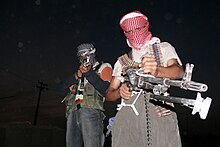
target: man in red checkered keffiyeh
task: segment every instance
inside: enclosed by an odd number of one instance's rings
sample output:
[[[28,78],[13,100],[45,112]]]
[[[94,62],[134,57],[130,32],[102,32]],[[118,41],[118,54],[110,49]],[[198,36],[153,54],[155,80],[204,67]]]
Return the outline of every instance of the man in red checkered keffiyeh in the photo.
[[[151,98],[152,91],[149,89],[129,89],[127,83],[123,82],[123,68],[134,66],[134,68],[138,68],[146,75],[164,78],[178,79],[183,76],[182,64],[173,46],[167,42],[160,42],[160,38],[153,37],[149,30],[149,22],[147,17],[139,11],[133,11],[123,16],[120,20],[120,25],[126,37],[129,47],[131,47],[131,51],[127,54],[120,56],[114,65],[111,83],[106,92],[106,100],[111,101],[115,101],[121,98],[121,103],[118,108],[118,111],[111,128],[112,134],[112,147],[169,147],[181,147],[181,141],[179,133],[177,117],[174,108],[173,104],[159,101]]]
[[[121,18],[120,23],[120,25],[123,30],[128,42],[131,47],[137,50],[141,50],[139,49],[148,41],[152,38],[152,34],[151,33],[148,29],[149,29],[149,22],[147,17],[138,11],[134,11],[134,12],[129,13]]]

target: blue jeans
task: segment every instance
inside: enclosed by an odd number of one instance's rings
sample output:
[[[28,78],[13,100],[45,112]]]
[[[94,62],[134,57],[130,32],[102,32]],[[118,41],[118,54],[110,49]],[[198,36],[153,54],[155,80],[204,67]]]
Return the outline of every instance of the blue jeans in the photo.
[[[66,141],[66,146],[69,147],[82,147],[83,143],[84,145],[84,147],[103,147],[104,145],[104,136],[103,129],[104,125],[103,124],[104,114],[101,110],[84,108],[80,108],[79,110],[73,111],[70,113],[67,119]]]

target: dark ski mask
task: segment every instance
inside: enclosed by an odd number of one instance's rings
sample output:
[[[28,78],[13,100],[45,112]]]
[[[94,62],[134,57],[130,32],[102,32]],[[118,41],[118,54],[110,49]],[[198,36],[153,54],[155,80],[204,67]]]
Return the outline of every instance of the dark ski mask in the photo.
[[[80,44],[77,48],[77,55],[79,58],[79,62],[81,63],[86,67],[90,65],[92,65],[93,66],[96,62],[95,56],[95,52],[96,50],[92,44],[86,43],[82,43],[84,44]]]

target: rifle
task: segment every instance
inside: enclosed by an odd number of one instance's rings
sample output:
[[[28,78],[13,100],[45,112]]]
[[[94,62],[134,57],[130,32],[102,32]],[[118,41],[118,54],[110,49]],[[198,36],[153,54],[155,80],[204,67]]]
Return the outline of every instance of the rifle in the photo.
[[[200,92],[205,92],[208,90],[208,86],[206,84],[193,81],[191,81],[193,69],[195,65],[187,63],[186,66],[184,75],[182,79],[180,80],[174,80],[167,78],[157,78],[151,75],[143,73],[140,69],[130,66],[124,67],[122,72],[123,78],[124,76],[123,82],[127,82],[129,87],[131,90],[140,91],[147,90],[151,89],[154,92],[151,94],[151,98],[152,98],[163,101],[174,103],[181,104],[192,109],[192,115],[196,114],[198,112],[200,116],[201,119],[206,119],[211,103],[212,99],[210,97],[202,98]],[[181,97],[168,96],[168,89],[172,86],[174,86],[185,90],[196,91],[197,93],[196,99],[183,98]],[[138,113],[135,108],[133,103],[130,105],[133,109],[137,116],[139,114]],[[119,107],[118,110],[123,106],[125,106],[123,102],[122,103]]]

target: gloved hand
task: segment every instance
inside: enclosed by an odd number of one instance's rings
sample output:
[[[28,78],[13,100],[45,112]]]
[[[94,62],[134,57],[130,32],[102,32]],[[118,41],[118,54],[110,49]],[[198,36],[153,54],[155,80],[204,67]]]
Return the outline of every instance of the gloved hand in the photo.
[[[112,130],[112,126],[115,119],[115,117],[113,117],[109,118],[109,122],[108,120],[109,123],[107,127],[108,130],[106,134],[106,137],[110,134]]]

